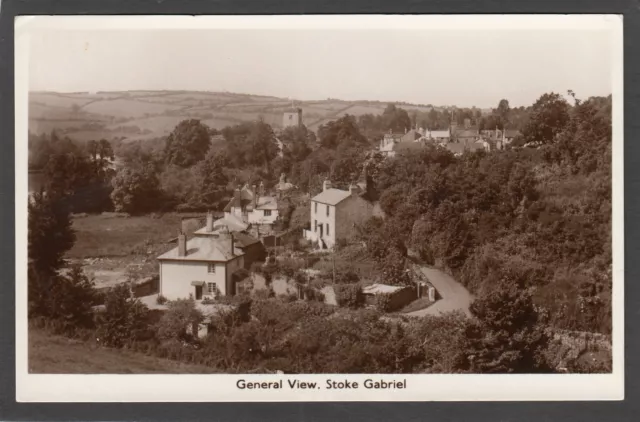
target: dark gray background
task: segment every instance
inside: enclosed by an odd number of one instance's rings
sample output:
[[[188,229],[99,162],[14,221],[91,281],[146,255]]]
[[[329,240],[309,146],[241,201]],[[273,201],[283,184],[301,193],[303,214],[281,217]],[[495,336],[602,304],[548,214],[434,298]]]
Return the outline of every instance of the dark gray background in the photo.
[[[313,421],[317,420],[426,421],[633,421],[640,420],[639,368],[638,364],[640,332],[637,325],[640,308],[637,280],[640,273],[640,225],[640,174],[636,171],[640,166],[640,70],[640,0],[454,0],[419,1],[415,0],[352,0],[349,4],[335,0],[312,1],[294,0],[62,0],[0,0],[0,205],[0,420],[180,420],[232,420]],[[164,14],[168,15],[227,14],[344,14],[492,13],[601,13],[624,14],[624,97],[625,268],[625,400],[618,402],[592,402],[374,403],[217,403],[61,404],[21,404],[15,402],[15,281],[14,102],[14,50],[13,19],[20,15]]]

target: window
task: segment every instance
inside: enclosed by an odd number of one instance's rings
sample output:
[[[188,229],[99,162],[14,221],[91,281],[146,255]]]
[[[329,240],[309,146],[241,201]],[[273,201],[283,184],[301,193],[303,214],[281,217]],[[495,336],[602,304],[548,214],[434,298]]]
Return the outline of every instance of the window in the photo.
[[[330,214],[330,209],[329,205],[326,205],[326,215],[329,216]]]
[[[330,227],[328,223],[326,225],[326,235],[329,236],[330,234]]]
[[[318,227],[317,220],[314,220],[314,232],[317,232],[318,231]]]
[[[208,273],[216,273],[216,265],[213,263],[209,263],[208,266]]]
[[[292,120],[293,115],[289,115],[289,120]]]
[[[317,215],[318,209],[318,204],[319,203],[315,202],[315,211],[314,211]]]
[[[271,216],[271,210],[264,210],[264,216],[266,217]]]
[[[208,289],[208,293],[213,295],[216,294],[217,288],[216,283],[210,282],[208,284],[207,282]]]

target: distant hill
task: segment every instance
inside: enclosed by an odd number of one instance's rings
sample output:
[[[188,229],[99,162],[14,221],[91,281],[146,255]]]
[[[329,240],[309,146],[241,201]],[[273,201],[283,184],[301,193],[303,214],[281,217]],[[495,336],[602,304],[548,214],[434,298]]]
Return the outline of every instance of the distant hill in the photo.
[[[255,120],[261,118],[275,128],[281,127],[282,112],[291,107],[291,101],[283,98],[245,94],[185,91],[126,91],[122,92],[69,93],[33,92],[29,93],[29,130],[34,133],[47,133],[55,129],[75,140],[84,141],[92,139],[114,139],[137,140],[159,138],[167,135],[180,121],[190,118],[199,119],[212,128],[221,129],[226,126]],[[342,101],[335,98],[319,101],[296,101],[295,106],[303,109],[303,123],[314,132],[322,124],[348,114],[357,116],[368,113],[381,114],[388,103],[375,101]],[[408,111],[414,110],[429,111],[431,106],[396,103]]]

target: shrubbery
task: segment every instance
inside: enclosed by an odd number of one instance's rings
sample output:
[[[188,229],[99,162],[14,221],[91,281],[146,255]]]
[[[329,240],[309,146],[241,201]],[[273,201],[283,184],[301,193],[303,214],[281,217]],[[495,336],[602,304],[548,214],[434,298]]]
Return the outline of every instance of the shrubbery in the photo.
[[[358,284],[338,284],[334,285],[334,289],[336,297],[337,302],[339,306],[354,309],[361,307],[364,303],[364,297],[361,286]]]

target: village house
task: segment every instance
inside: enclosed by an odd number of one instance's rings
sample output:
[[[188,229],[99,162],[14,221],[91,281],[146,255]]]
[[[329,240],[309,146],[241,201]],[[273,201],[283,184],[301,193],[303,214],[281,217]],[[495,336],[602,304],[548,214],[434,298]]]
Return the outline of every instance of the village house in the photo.
[[[233,217],[240,220],[244,223],[256,226],[265,231],[273,230],[273,226],[276,222],[279,216],[277,197],[266,195],[264,185],[261,181],[259,188],[255,185],[250,189],[246,184],[244,187],[235,189],[233,197],[224,209],[225,214],[222,220],[233,220]]]
[[[254,237],[244,232],[244,230],[234,230],[233,226],[227,225],[216,226],[216,222],[214,221],[212,212],[208,212],[205,226],[194,232],[194,236],[199,237],[211,237],[216,238],[222,232],[230,232],[233,236],[235,245],[244,255],[244,268],[249,269],[254,262],[264,262],[267,255],[266,250],[260,239]]]
[[[392,131],[384,135],[383,139],[380,142],[378,150],[386,156],[391,157],[395,156],[398,151],[414,147],[409,147],[406,145],[418,145],[421,147],[425,145],[421,142],[424,138],[423,131],[417,128],[414,129],[406,130],[404,134],[393,133]]]
[[[330,180],[326,180],[323,184],[323,191],[310,199],[310,218],[311,226],[309,230],[304,230],[304,238],[317,243],[320,248],[333,248],[337,242],[343,239],[347,241],[355,236],[356,225],[363,222],[375,213],[375,204],[367,198],[367,191],[366,186],[350,185],[348,190],[332,188]]]
[[[235,283],[233,274],[240,269],[244,269],[244,253],[236,244],[233,233],[221,229],[216,235],[206,236],[196,236],[190,239],[182,232],[178,236],[178,246],[159,256],[159,294],[170,300],[192,298],[198,301],[207,298],[214,298],[220,295],[235,295]]]

